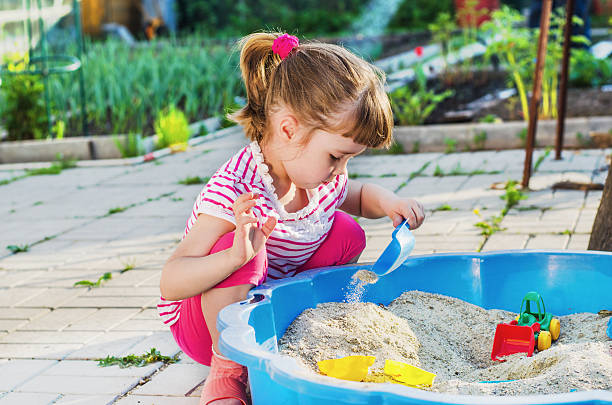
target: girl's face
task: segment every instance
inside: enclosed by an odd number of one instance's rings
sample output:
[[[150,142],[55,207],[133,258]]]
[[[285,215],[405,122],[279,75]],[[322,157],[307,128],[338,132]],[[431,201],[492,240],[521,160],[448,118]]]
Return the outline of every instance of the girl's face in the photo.
[[[352,139],[341,135],[320,130],[315,130],[312,134],[310,140],[304,145],[298,145],[299,139],[295,140],[296,152],[293,159],[282,161],[288,176],[297,187],[305,189],[314,189],[324,183],[332,181],[338,174],[346,174],[346,168],[348,160],[364,151],[366,146],[355,143]]]

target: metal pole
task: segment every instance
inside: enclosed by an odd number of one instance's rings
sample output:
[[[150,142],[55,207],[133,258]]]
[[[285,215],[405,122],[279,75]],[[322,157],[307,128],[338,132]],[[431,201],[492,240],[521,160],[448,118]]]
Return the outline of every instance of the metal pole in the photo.
[[[545,61],[550,19],[552,0],[542,0],[542,6],[537,56],[535,71],[535,75],[530,105],[529,118],[529,122],[527,134],[526,150],[524,166],[524,171],[522,185],[524,189],[528,188],[531,174],[533,151],[537,126],[537,118],[539,104],[541,96],[541,81]]]
[[[558,160],[562,159],[562,153],[564,137],[564,128],[567,105],[567,82],[570,68],[569,64],[571,49],[571,31],[574,8],[574,0],[567,0],[566,11],[566,20],[564,28],[564,42],[563,49],[562,66],[560,82],[560,87],[558,97],[558,111],[555,148],[555,159]]]

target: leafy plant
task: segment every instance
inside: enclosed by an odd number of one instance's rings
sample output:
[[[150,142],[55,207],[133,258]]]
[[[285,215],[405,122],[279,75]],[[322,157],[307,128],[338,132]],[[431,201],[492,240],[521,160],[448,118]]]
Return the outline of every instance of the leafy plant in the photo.
[[[551,147],[547,147],[542,155],[539,156],[534,165],[533,173],[537,172],[538,169],[542,162],[549,156],[551,151]]]
[[[505,206],[502,210],[502,216],[505,216],[507,212],[521,201],[528,198],[521,190],[517,188],[518,182],[514,180],[508,180],[505,185],[505,193],[499,197],[506,202]]]
[[[612,81],[612,62],[608,59],[598,59],[590,51],[583,49],[573,49],[571,53],[569,79],[571,85],[577,87],[597,87]]]
[[[202,178],[198,176],[190,176],[192,177],[187,177],[179,181],[179,184],[188,185],[205,184],[209,181],[209,177]]]
[[[457,29],[457,26],[451,14],[446,12],[442,12],[437,15],[436,20],[428,25],[428,28],[432,35],[432,39],[440,45],[442,55],[444,64],[444,70],[448,70],[448,55],[451,51],[451,40],[453,31]]]
[[[457,140],[453,138],[449,138],[448,137],[444,138],[445,149],[445,153],[447,154],[454,153],[456,150]]]
[[[132,258],[130,259],[122,260],[121,262],[123,266],[123,267],[120,271],[121,274],[131,270],[135,268],[136,266],[136,259]]]
[[[443,177],[445,174],[443,170],[441,169],[439,165],[436,165],[435,170],[434,168],[433,176],[439,177]]]
[[[127,210],[127,207],[123,207],[119,206],[119,207],[110,208],[107,213],[107,215],[112,215],[114,214],[123,212]]]
[[[142,367],[148,364],[158,362],[160,361],[166,364],[176,363],[178,360],[177,356],[171,357],[162,355],[156,348],[151,348],[149,352],[146,352],[142,355],[136,355],[132,354],[122,357],[108,356],[105,358],[97,359],[99,367],[106,367],[114,365],[118,365],[120,368],[124,368],[132,366]]]
[[[42,139],[48,137],[48,124],[44,99],[44,86],[40,75],[28,73],[29,60],[27,55],[13,54],[5,57],[8,73],[1,76],[2,84],[0,90],[3,94],[4,104],[1,110],[4,124],[8,134],[8,140]]]
[[[442,204],[434,209],[433,212],[442,211],[447,211],[456,210],[449,205],[447,204]]]
[[[170,106],[168,109],[160,113],[155,123],[155,128],[157,135],[157,148],[163,148],[174,145],[186,144],[190,135],[189,125],[185,116],[185,114],[174,106]]]
[[[487,138],[487,132],[483,130],[474,135],[474,137],[473,142],[476,150],[483,150],[485,149],[485,145]]]
[[[436,93],[432,90],[427,90],[427,79],[421,65],[419,63],[415,68],[415,82],[413,86],[403,86],[393,91],[390,95],[390,99],[395,118],[400,125],[418,125],[424,123],[427,118],[433,111],[438,104],[455,93],[452,89],[448,89],[441,93]]]
[[[481,234],[486,236],[490,236],[496,232],[501,231],[507,228],[502,228],[500,224],[503,219],[503,215],[495,215],[488,218],[478,222],[474,226],[482,229]]]
[[[12,252],[14,254],[16,254],[22,252],[27,252],[29,249],[29,245],[27,244],[23,244],[21,245],[8,245],[6,248]]]
[[[112,273],[108,272],[106,272],[96,281],[94,282],[86,280],[83,280],[75,282],[73,286],[75,287],[78,286],[97,287],[99,287],[103,281],[104,281],[108,280],[112,278]]]
[[[142,135],[138,133],[130,133],[126,135],[124,144],[117,135],[113,135],[113,139],[123,158],[134,157],[142,155],[145,153],[145,150],[143,142]]]

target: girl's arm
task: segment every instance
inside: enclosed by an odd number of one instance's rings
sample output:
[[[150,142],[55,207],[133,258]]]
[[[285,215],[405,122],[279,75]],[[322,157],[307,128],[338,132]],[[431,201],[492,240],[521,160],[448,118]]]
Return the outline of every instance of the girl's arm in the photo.
[[[241,266],[231,253],[231,249],[226,249],[212,254],[208,254],[213,246],[223,235],[234,230],[234,225],[226,220],[204,214],[200,214],[197,220],[185,238],[180,242],[175,251],[167,261],[163,268],[160,283],[161,296],[168,300],[179,300],[194,296],[205,291],[222,281]]]
[[[363,184],[349,178],[347,186],[347,196],[344,202],[339,208],[352,215],[375,219],[387,216],[392,219],[394,227],[399,225],[403,219],[407,219],[411,228],[416,230],[422,223],[425,216],[423,206],[417,201],[413,199],[401,198],[394,193],[378,185],[369,183]]]
[[[163,268],[160,283],[160,289],[162,297],[168,300],[178,300],[192,297],[208,290],[225,279],[236,270],[251,260],[264,246],[266,241],[276,224],[276,218],[272,216],[259,228],[252,209],[256,204],[257,195],[246,193],[238,197],[232,207],[236,222],[236,227],[229,221],[205,214],[200,214],[197,220],[186,236],[180,243]],[[225,234],[235,230],[232,247],[213,254],[209,254],[216,242]]]

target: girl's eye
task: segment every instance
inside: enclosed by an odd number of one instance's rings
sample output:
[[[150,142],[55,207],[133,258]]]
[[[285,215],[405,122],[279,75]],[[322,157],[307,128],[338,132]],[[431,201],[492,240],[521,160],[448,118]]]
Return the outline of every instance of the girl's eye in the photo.
[[[332,161],[337,161],[342,159],[333,155],[330,155]]]

